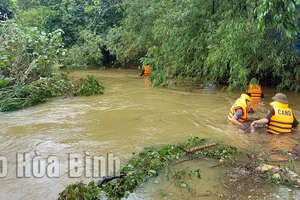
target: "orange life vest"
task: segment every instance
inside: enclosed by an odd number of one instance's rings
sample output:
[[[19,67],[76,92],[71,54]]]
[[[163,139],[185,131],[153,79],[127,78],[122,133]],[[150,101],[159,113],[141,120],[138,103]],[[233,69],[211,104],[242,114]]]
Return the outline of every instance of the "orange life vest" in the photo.
[[[144,76],[149,76],[151,74],[150,65],[145,65],[144,68]]]
[[[250,83],[246,92],[247,93],[251,95],[251,98],[261,98],[263,93],[260,85],[258,84],[254,84]]]
[[[235,102],[230,109],[227,120],[230,121],[231,121],[232,117],[235,115],[236,111],[236,110],[241,109],[242,109],[243,113],[242,117],[239,119],[237,120],[242,123],[246,121],[247,119],[248,121],[248,117],[247,108],[246,99],[242,98],[238,98]]]

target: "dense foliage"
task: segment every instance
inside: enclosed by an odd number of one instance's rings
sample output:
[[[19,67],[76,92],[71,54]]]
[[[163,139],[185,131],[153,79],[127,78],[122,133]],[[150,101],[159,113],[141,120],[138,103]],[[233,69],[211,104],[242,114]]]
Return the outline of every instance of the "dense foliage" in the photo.
[[[21,109],[30,106],[45,102],[51,97],[66,96],[70,96],[103,94],[104,88],[103,83],[93,76],[88,76],[80,80],[70,81],[66,75],[60,73],[57,68],[57,64],[65,60],[64,55],[68,55],[62,45],[61,34],[62,30],[57,30],[51,33],[46,33],[35,27],[23,27],[9,21],[5,21],[0,23],[0,107],[0,111],[9,111]],[[86,53],[83,61],[90,58]],[[97,37],[89,36],[94,39],[90,41],[95,41]],[[94,58],[100,59],[101,53],[99,56]],[[89,51],[94,50],[91,47]],[[97,42],[92,44],[98,45]]]
[[[53,71],[50,69],[55,63],[59,62],[59,57],[63,54],[64,50],[62,49],[61,38],[61,30],[57,30],[51,33],[46,33],[34,27],[21,27],[16,24],[8,22],[2,22],[0,25],[0,31],[1,35],[0,40],[0,67],[1,73],[6,77],[10,77],[14,78],[14,84],[25,84],[37,80],[41,77],[50,76]]]
[[[77,44],[73,45],[64,56],[60,61],[63,63],[66,69],[70,70],[82,67],[87,67],[87,66],[92,64],[101,67],[103,66],[102,59],[103,59],[103,55],[101,51],[101,47],[103,46],[103,40],[100,36],[95,34],[88,30],[84,30],[79,33],[79,36]]]
[[[297,4],[299,7],[299,1],[283,1],[279,0],[259,1],[237,1],[233,0],[217,1],[206,1],[200,0],[178,1],[167,0],[161,1],[142,1],[124,0],[130,6],[127,10],[121,26],[111,30],[110,47],[120,61],[125,61],[145,54],[143,59],[144,63],[150,62],[154,72],[151,78],[154,83],[159,85],[171,78],[191,78],[195,80],[210,81],[229,85],[228,89],[244,88],[252,77],[256,77],[262,83],[278,87],[278,89],[287,88],[299,91],[299,53],[296,47],[298,28],[298,20]]]
[[[65,74],[56,74],[50,77],[44,77],[25,85],[21,85],[7,86],[11,79],[3,79],[2,81],[0,76],[0,110],[2,112],[22,109],[31,106],[46,102],[51,98],[56,97],[88,96],[93,95],[100,94],[104,94],[104,87],[101,81],[99,81],[96,77],[89,75],[87,77],[77,80],[70,81]]]
[[[114,64],[120,67],[130,63],[136,66],[147,63],[151,63],[152,73],[150,79],[153,85],[163,85],[170,80],[191,80],[205,82],[209,81],[218,84],[224,84],[229,91],[239,89],[243,91],[252,77],[257,78],[262,85],[274,86],[278,89],[289,89],[299,92],[300,78],[299,35],[299,0],[226,0],[222,1],[216,0],[209,1],[199,0],[176,1],[170,0],[69,0],[1,0],[2,8],[11,11],[10,17],[1,23],[0,34],[0,69],[5,81],[9,80],[8,86],[28,85],[45,77],[52,79],[57,73],[54,67],[58,65],[68,70],[89,65],[95,65],[101,67]]]

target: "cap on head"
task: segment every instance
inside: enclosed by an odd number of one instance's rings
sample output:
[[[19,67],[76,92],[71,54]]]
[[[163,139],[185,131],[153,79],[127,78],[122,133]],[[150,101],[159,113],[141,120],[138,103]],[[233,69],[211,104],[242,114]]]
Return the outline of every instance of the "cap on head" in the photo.
[[[250,81],[251,84],[258,84],[258,82],[256,78],[252,78]]]
[[[252,98],[248,95],[244,93],[239,97],[241,98],[249,101],[252,102]]]
[[[273,98],[272,96],[272,100],[280,102],[286,104],[288,104],[288,100],[286,95],[282,93],[277,93]]]

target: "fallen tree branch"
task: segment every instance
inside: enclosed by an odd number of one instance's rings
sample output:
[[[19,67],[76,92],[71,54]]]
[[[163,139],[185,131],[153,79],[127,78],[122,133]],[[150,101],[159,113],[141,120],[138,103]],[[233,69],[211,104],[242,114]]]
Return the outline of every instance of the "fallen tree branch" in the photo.
[[[198,151],[208,148],[218,145],[218,143],[211,143],[213,144],[208,144],[192,148],[184,151],[186,155],[187,154],[188,154]]]

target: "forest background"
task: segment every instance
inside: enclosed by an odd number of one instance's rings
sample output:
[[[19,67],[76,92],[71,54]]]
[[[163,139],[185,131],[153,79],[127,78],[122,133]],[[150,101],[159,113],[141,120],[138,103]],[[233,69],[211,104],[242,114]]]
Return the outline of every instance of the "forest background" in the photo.
[[[244,91],[250,79],[254,77],[264,86],[275,87],[279,90],[288,89],[298,93],[300,89],[300,59],[299,12],[300,0],[215,0],[209,1],[197,0],[67,0],[0,0],[1,19],[0,36],[0,107],[2,111],[18,109],[45,101],[49,97],[65,95],[88,95],[96,93],[100,89],[102,94],[104,89],[102,82],[91,76],[82,81],[75,83],[71,81],[54,66],[59,66],[67,71],[92,65],[102,68],[108,66],[125,68],[129,66],[138,67],[150,62],[152,73],[149,78],[152,85],[157,86],[163,85],[170,80],[185,80],[205,83],[209,81],[216,84],[225,85],[228,91],[237,90]],[[82,89],[83,82],[88,83],[90,88]],[[94,86],[98,90],[91,90]]]

